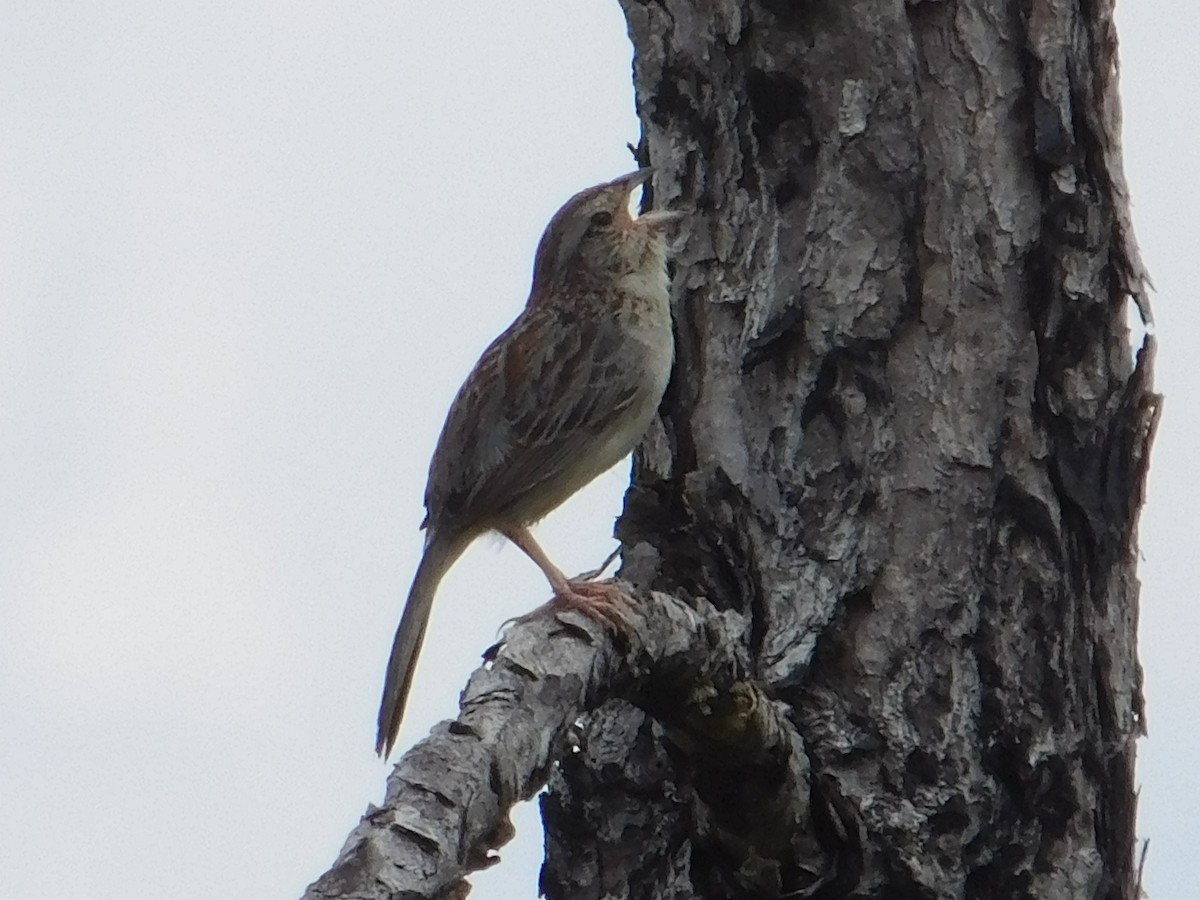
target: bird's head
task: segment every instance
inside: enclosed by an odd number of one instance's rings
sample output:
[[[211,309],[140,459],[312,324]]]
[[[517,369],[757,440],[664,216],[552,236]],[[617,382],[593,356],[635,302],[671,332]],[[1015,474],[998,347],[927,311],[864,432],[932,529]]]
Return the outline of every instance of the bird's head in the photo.
[[[682,213],[660,210],[650,211],[634,217],[629,210],[631,192],[650,178],[653,169],[645,167],[606,183],[583,190],[568,200],[552,218],[541,239],[535,259],[531,302],[560,292],[563,288],[602,289],[620,278],[650,266],[661,268],[664,262],[666,229],[683,217]]]

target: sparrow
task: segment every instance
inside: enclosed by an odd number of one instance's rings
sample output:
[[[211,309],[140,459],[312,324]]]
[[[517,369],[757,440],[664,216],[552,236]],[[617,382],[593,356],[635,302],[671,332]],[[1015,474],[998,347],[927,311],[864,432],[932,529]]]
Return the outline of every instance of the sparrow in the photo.
[[[471,542],[487,532],[499,532],[521,549],[544,573],[554,593],[550,604],[574,608],[610,622],[613,586],[565,576],[535,541],[529,527],[632,451],[655,417],[670,375],[674,354],[665,233],[683,214],[667,210],[630,214],[631,191],[651,178],[652,170],[646,167],[574,194],[553,216],[537,246],[530,294],[522,313],[486,349],[453,400],[431,461],[425,496],[425,545],[391,649],[378,719],[376,752],[386,759],[396,741],[438,583]]]

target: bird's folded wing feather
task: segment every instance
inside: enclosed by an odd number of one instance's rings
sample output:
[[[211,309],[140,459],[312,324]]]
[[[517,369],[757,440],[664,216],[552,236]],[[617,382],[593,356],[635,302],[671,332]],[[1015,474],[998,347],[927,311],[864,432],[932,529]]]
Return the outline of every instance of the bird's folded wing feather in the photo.
[[[499,517],[523,498],[554,487],[582,453],[587,454],[636,402],[642,388],[634,354],[613,318],[580,315],[573,321],[564,321],[565,311],[528,309],[486,350],[454,401],[433,458],[426,498],[427,508],[453,520]]]

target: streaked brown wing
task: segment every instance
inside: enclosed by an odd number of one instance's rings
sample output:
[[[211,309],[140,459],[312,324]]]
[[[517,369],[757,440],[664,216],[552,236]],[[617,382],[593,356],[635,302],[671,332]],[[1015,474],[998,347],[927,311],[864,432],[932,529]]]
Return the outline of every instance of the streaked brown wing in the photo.
[[[638,397],[639,376],[629,368],[634,355],[625,347],[618,327],[612,321],[584,315],[566,323],[563,310],[527,309],[484,353],[453,403],[432,461],[425,499],[430,518],[450,523],[492,519],[521,508],[523,500],[554,489],[580,454],[585,454]],[[562,485],[564,493],[579,485]]]

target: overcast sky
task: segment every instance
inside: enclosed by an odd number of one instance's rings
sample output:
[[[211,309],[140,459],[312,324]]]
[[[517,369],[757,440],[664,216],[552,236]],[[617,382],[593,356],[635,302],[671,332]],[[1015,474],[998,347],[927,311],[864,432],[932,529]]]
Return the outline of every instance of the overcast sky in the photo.
[[[479,352],[524,303],[534,246],[549,216],[573,191],[631,169],[625,141],[636,141],[627,40],[617,3],[274,2],[0,2],[0,729],[0,898],[270,898],[295,896],[330,863],[368,803],[381,799],[386,768],[370,752],[383,663],[420,546],[421,499],[427,463],[448,402]],[[1191,1],[1127,2],[1121,9],[1127,162],[1141,247],[1158,288],[1159,388],[1168,395],[1142,531],[1142,658],[1146,669],[1150,738],[1140,743],[1140,834],[1151,839],[1147,884],[1153,898],[1196,897],[1200,754],[1196,512],[1200,323],[1195,220],[1199,27]],[[455,709],[457,691],[502,622],[544,598],[545,581],[518,551],[481,540],[443,583],[400,743],[406,747]],[[607,474],[538,529],[550,554],[568,572],[590,568],[608,553],[627,468]],[[536,813],[527,807],[499,868],[476,879],[479,896],[534,897],[540,844]]]

